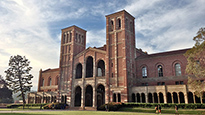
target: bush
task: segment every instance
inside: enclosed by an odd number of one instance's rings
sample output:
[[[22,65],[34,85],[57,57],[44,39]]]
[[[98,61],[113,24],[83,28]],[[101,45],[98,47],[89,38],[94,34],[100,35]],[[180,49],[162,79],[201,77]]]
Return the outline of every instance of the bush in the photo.
[[[21,106],[23,106],[23,104],[11,104],[6,106],[8,107],[6,108],[17,108]],[[40,105],[44,106],[47,104],[42,103],[44,104],[38,103],[36,104],[25,104],[25,107],[36,106],[42,106]]]
[[[162,103],[138,103],[128,102],[130,103],[126,103],[122,106],[125,107],[136,107],[149,108],[153,108],[158,105],[161,105],[161,107],[166,108],[175,108],[175,104],[176,106],[177,104],[178,108],[185,109],[203,109],[205,108],[205,104],[198,103],[194,104],[193,103],[189,104],[181,103],[182,104],[178,104],[166,103],[168,104]]]
[[[123,107],[124,103],[118,102],[109,102],[109,103],[102,105],[96,109],[101,110],[106,110],[105,106],[106,107],[107,106],[108,111],[116,111],[120,108]]]
[[[42,107],[45,109],[66,109],[68,106],[68,104],[62,103],[48,103],[50,104],[46,104],[46,105]]]

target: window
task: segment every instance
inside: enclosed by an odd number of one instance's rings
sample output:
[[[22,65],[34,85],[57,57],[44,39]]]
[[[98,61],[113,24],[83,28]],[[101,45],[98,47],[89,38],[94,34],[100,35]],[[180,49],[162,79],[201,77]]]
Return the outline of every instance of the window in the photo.
[[[44,86],[44,78],[42,81],[42,86]]]
[[[142,69],[142,76],[143,78],[147,78],[147,69],[148,68],[144,67]]]
[[[183,81],[180,81],[180,84],[184,84]]]
[[[161,85],[161,83],[159,82],[157,82],[157,85]]]
[[[177,76],[181,76],[181,67],[179,63],[178,63],[176,64],[175,65],[175,75]]]
[[[111,19],[110,26],[110,31],[113,31],[114,23]]]
[[[144,86],[148,86],[148,83],[143,83],[140,85]]]
[[[163,77],[163,69],[161,65],[159,65],[158,68],[158,77]]]
[[[179,85],[179,82],[177,81],[176,80],[175,85]]]
[[[165,82],[162,82],[161,85],[165,85]]]
[[[71,42],[72,38],[72,33],[70,33],[70,37],[69,41]]]
[[[118,25],[117,29],[121,29],[121,20],[122,19],[118,18]]]
[[[165,82],[157,82],[157,85],[165,85]]]
[[[78,34],[76,32],[75,41],[76,42],[77,42]]]
[[[49,78],[49,86],[53,85],[52,84],[52,80],[53,79]]]
[[[112,76],[113,78],[113,74],[112,72]]]

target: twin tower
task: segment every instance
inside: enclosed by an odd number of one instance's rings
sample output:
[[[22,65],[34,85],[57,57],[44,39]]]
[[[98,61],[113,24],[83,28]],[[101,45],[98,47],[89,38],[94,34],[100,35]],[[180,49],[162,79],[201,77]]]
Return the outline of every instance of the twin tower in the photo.
[[[135,34],[134,17],[124,10],[106,16],[106,43],[103,47],[95,48],[97,47],[92,48],[90,47],[86,49],[86,31],[76,26],[72,26],[64,29],[62,29],[61,43],[60,60],[60,76],[59,91],[62,96],[66,97],[66,102],[72,107],[78,106],[85,107],[87,106],[96,107],[109,102],[127,102],[131,100],[131,92],[130,91],[134,83],[134,79],[136,75],[136,66],[135,59],[136,55],[135,46]]]

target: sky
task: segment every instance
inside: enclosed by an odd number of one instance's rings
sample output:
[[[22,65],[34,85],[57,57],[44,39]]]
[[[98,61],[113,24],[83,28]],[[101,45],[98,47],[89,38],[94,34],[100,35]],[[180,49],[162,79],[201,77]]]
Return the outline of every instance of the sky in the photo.
[[[39,71],[40,69],[57,68],[59,67],[61,29],[74,25],[87,30],[86,43],[86,47],[100,47],[104,45],[106,41],[106,24],[105,15],[111,14],[118,11],[125,10],[135,17],[136,47],[148,52],[148,54],[188,48],[193,47],[194,43],[193,39],[200,27],[205,27],[205,0],[0,0],[0,75],[5,76],[5,70],[8,69],[8,65],[10,57],[18,54],[26,57],[31,62],[30,65],[32,67],[31,74],[35,77],[32,79],[33,85],[32,90],[37,90],[38,85]]]

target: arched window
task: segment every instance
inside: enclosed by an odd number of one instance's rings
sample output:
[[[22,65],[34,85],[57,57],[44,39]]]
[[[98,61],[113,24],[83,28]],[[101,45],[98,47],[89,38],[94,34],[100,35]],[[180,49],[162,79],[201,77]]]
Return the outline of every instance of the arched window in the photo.
[[[70,33],[70,37],[69,41],[71,42],[72,38],[72,33]]]
[[[77,79],[82,78],[82,65],[83,64],[79,63],[76,68],[76,77],[75,78]]]
[[[103,60],[100,60],[97,65],[97,76],[105,76],[105,64]]]
[[[42,86],[44,86],[44,79],[42,79]]]
[[[161,65],[158,65],[158,77],[163,77],[163,69]]]
[[[144,67],[142,69],[142,76],[143,78],[147,78],[147,69],[148,68]]]
[[[77,42],[78,34],[76,32],[75,41],[76,42]]]
[[[52,80],[53,79],[49,78],[49,86],[51,86],[52,82]]]
[[[118,26],[117,29],[121,29],[121,19],[119,17],[117,21],[118,22]]]
[[[111,19],[110,26],[110,31],[113,31],[114,27],[114,23]]]
[[[175,75],[177,76],[181,76],[181,67],[179,63],[176,63],[175,66]]]

